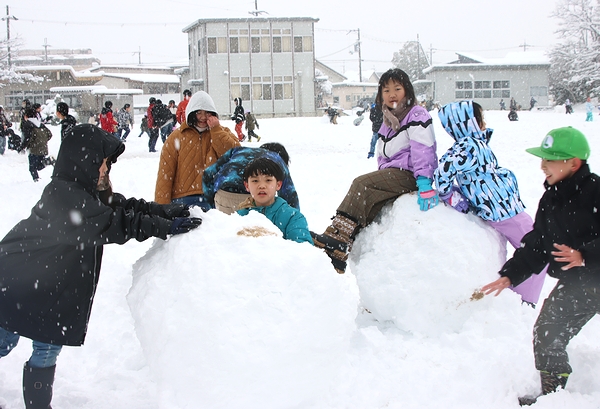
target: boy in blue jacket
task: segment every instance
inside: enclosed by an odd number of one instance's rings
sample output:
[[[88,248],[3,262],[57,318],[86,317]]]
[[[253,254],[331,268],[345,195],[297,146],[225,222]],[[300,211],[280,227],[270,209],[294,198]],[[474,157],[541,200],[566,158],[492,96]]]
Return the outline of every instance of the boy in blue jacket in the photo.
[[[252,210],[262,213],[278,227],[283,234],[283,238],[291,241],[313,243],[306,219],[299,210],[292,207],[283,199],[276,196],[277,191],[281,188],[284,177],[284,173],[279,165],[270,159],[263,157],[254,160],[247,165],[243,173],[244,185],[252,196],[239,205],[238,215],[246,215]]]

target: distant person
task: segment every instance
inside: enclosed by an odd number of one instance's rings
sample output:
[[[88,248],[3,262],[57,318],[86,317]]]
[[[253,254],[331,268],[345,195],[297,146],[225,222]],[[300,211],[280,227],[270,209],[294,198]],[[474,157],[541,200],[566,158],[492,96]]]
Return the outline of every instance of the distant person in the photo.
[[[166,139],[171,133],[173,129],[173,118],[170,110],[168,106],[163,103],[160,99],[157,99],[153,108],[152,109],[153,124],[159,130],[162,142],[164,143]]]
[[[176,115],[178,107],[173,99],[168,102],[168,107],[170,111],[172,116],[172,121],[173,127],[174,129],[177,125],[177,117]]]
[[[117,124],[118,122],[117,136],[119,139],[125,142],[131,130],[130,126],[133,126],[134,122],[134,118],[131,112],[131,105],[127,102],[117,113]]]
[[[247,111],[245,117],[245,128],[248,132],[248,142],[252,142],[252,137],[256,138],[257,142],[259,142],[261,138],[261,137],[257,135],[254,131],[255,129],[259,129],[259,125],[254,115],[251,111]]]
[[[516,111],[518,108],[517,104],[513,97],[511,97],[509,105],[510,110],[512,110]]]
[[[243,216],[252,211],[256,211],[267,217],[283,234],[283,238],[300,243],[306,242],[313,243],[306,219],[299,210],[290,206],[283,198],[276,196],[277,192],[281,187],[284,176],[284,172],[276,162],[265,157],[254,160],[247,165],[243,174],[244,184],[251,197],[241,204],[238,213]]]
[[[231,118],[235,123],[235,130],[237,135],[240,142],[244,141],[246,138],[242,131],[242,127],[245,120],[245,114],[244,109],[242,105],[242,99],[238,97],[234,99],[236,106],[233,114]]]
[[[370,147],[367,158],[373,158],[375,153],[376,144],[379,137],[379,130],[383,122],[383,114],[380,107],[373,103],[370,110],[370,115],[369,117],[372,123],[372,134],[370,143]]]
[[[511,109],[509,112],[508,117],[509,121],[517,121],[519,120],[518,115],[516,111],[517,110]]]
[[[283,145],[275,142],[263,144],[260,148],[238,147],[230,149],[213,164],[205,169],[203,177],[203,189],[205,198],[211,206],[225,213],[230,214],[237,210],[237,206],[249,197],[248,193],[244,184],[243,174],[246,166],[255,159],[264,157],[275,161],[282,169],[284,174],[281,187],[278,193],[292,207],[300,209],[298,196],[289,171],[289,154]]]
[[[489,144],[493,130],[486,127],[482,106],[475,102],[468,100],[448,104],[442,107],[438,115],[445,130],[455,141],[451,148],[440,158],[439,165],[434,174],[434,178],[440,198],[448,205],[461,212],[475,214],[504,237],[515,249],[520,247],[523,236],[533,229],[533,220],[525,211],[525,207],[521,200],[516,177],[511,170],[499,166],[498,162]],[[521,296],[523,302],[533,306],[538,303],[546,275],[545,270],[511,289]]]
[[[539,147],[525,149],[528,153],[541,158],[541,168],[545,177],[544,192],[538,206],[533,230],[524,236],[521,245],[499,271],[501,278],[482,287],[484,293],[497,295],[510,285],[518,285],[549,263],[548,274],[559,280],[544,302],[533,329],[533,349],[536,369],[540,372],[542,395],[546,395],[565,388],[572,370],[567,351],[569,343],[592,318],[600,312],[600,261],[598,249],[600,239],[600,178],[590,171],[587,161],[590,155],[589,143],[581,132],[571,127],[553,129],[545,136]],[[519,397],[520,406],[534,404],[538,397]],[[585,357],[580,362],[585,366]]]
[[[501,112],[502,110],[506,110],[506,106],[504,101],[502,98],[499,103]]]
[[[185,114],[187,106],[192,95],[191,90],[187,89],[183,91],[183,100],[178,104],[176,113],[176,117],[177,123],[181,125],[185,120]]]
[[[153,109],[156,104],[156,98],[150,96],[149,101],[149,105],[147,109],[147,114],[146,112],[147,118],[148,128],[149,140],[148,144],[149,152],[153,153],[156,152],[156,145],[159,135],[159,129],[154,123],[153,113]]]
[[[532,110],[537,102],[537,100],[535,100],[533,96],[532,96],[530,100],[530,111]]]
[[[56,107],[56,116],[60,119],[61,131],[61,140],[64,140],[68,132],[70,132],[73,128],[73,127],[77,125],[77,120],[73,116],[69,114],[69,106],[64,102],[59,102]]]
[[[213,100],[206,92],[200,91],[192,96],[186,109],[186,121],[168,137],[162,148],[160,156],[155,192],[155,201],[160,204],[179,203],[201,207],[205,211],[211,208],[210,204],[205,200],[202,183],[203,174],[205,169],[214,163],[230,149],[241,145],[230,129],[220,124],[217,111]]]
[[[590,122],[593,121],[593,114],[594,106],[591,101],[591,97],[587,97],[585,106],[586,108],[586,122]]]
[[[326,111],[326,112],[330,119],[330,123],[334,124],[338,124],[337,123],[338,110],[333,107],[328,107]]]
[[[25,111],[25,120],[22,125],[22,142],[20,148],[22,150],[28,149],[29,153],[28,157],[29,163],[29,170],[34,182],[40,181],[38,171],[43,169],[47,166],[54,165],[55,160],[52,156],[48,156],[48,142],[52,137],[52,133],[40,120],[35,110],[32,106]]]
[[[567,98],[565,101],[565,106],[566,114],[572,114],[573,112],[572,104],[571,103],[570,99]]]
[[[17,150],[20,145],[20,137],[18,137],[11,128],[12,124],[7,118],[4,111],[4,107],[0,106],[0,155],[4,155],[7,144],[10,150]],[[17,138],[18,140],[18,146],[16,146]]]
[[[22,124],[25,120],[25,113],[27,109],[31,108],[31,104],[29,100],[30,99],[24,99],[22,102],[21,109],[20,107],[19,114],[19,129],[21,129],[21,126]]]
[[[137,136],[140,137],[145,133],[147,133],[149,136],[148,118],[146,114],[145,114],[141,121],[140,128],[140,134]]]
[[[118,138],[117,134],[118,122],[114,119],[112,109],[113,103],[110,101],[106,101],[100,115],[100,127],[107,132],[112,134]]]
[[[51,182],[45,188],[38,203],[32,208],[30,216],[13,227],[0,242],[0,357],[6,357],[17,345],[21,336],[33,340],[33,353],[23,367],[23,395],[26,409],[50,409],[51,405],[57,358],[64,346],[81,346],[85,340],[95,292],[98,284],[104,244],[114,243],[123,244],[131,239],[143,241],[151,237],[165,239],[170,235],[184,233],[198,226],[202,220],[189,217],[188,207],[181,205],[163,206],[132,198],[128,199],[112,190],[108,174],[112,165],[124,150],[124,143],[92,124],[76,125],[61,144]]]

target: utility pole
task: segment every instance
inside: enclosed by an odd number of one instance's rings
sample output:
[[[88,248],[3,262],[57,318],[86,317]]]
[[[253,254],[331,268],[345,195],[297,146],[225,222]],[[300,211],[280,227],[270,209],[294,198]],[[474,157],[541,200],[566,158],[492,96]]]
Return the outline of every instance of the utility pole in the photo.
[[[528,44],[527,45],[526,40],[524,40],[523,44],[522,44],[518,47],[523,47],[523,51],[526,52],[528,46],[532,46]]]
[[[137,52],[133,52],[133,55],[138,54],[138,65],[141,65],[141,46],[138,46],[138,50]]]
[[[9,70],[12,66],[11,58],[10,37],[10,19],[17,20],[19,19],[14,16],[11,16],[9,11],[9,7],[7,4],[6,9],[6,17],[4,17],[0,20],[6,20],[7,26],[7,48],[8,60],[8,64]]]
[[[45,61],[47,64],[48,60],[48,47],[50,47],[52,46],[47,43],[47,38],[44,39],[44,44],[43,46],[45,50]]]
[[[359,72],[359,82],[362,82],[362,61],[361,46],[360,33],[360,29],[355,29],[357,30],[351,30],[347,33],[353,32],[357,32],[357,36],[358,40],[357,41],[354,45],[354,52],[358,52]],[[353,53],[352,51],[351,54]]]

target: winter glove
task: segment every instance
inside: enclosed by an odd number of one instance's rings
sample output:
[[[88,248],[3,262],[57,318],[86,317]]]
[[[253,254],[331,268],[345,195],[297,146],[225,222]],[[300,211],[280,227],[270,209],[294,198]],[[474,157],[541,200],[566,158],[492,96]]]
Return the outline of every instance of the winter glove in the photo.
[[[184,204],[173,203],[169,204],[161,205],[162,209],[164,213],[164,217],[172,220],[176,218],[190,217],[189,206]]]
[[[439,198],[437,192],[432,187],[432,179],[422,176],[417,176],[416,182],[418,189],[418,202],[421,211],[426,211],[438,205],[439,203]]]
[[[174,235],[186,233],[196,228],[201,225],[202,219],[195,217],[190,218],[186,217],[175,217],[173,221],[169,230],[169,234]]]
[[[458,187],[453,186],[451,190],[448,194],[439,197],[448,205],[452,207],[456,210],[460,212],[465,214],[469,212],[469,200],[463,195]]]

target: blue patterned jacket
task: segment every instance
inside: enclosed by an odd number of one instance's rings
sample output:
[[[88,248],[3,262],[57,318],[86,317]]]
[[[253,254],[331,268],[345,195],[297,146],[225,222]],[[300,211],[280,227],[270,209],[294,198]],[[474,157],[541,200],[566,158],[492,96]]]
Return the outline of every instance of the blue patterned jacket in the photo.
[[[474,115],[473,105],[472,101],[461,101],[448,104],[441,108],[439,112],[439,117],[444,128],[456,141],[453,145],[440,159],[439,166],[434,173],[434,178],[440,197],[450,192],[455,181],[463,194],[469,201],[474,213],[485,220],[494,221],[506,220],[518,214],[524,210],[524,206],[520,199],[516,177],[510,170],[498,166],[497,159],[488,145],[493,130],[482,131],[478,125]]]

